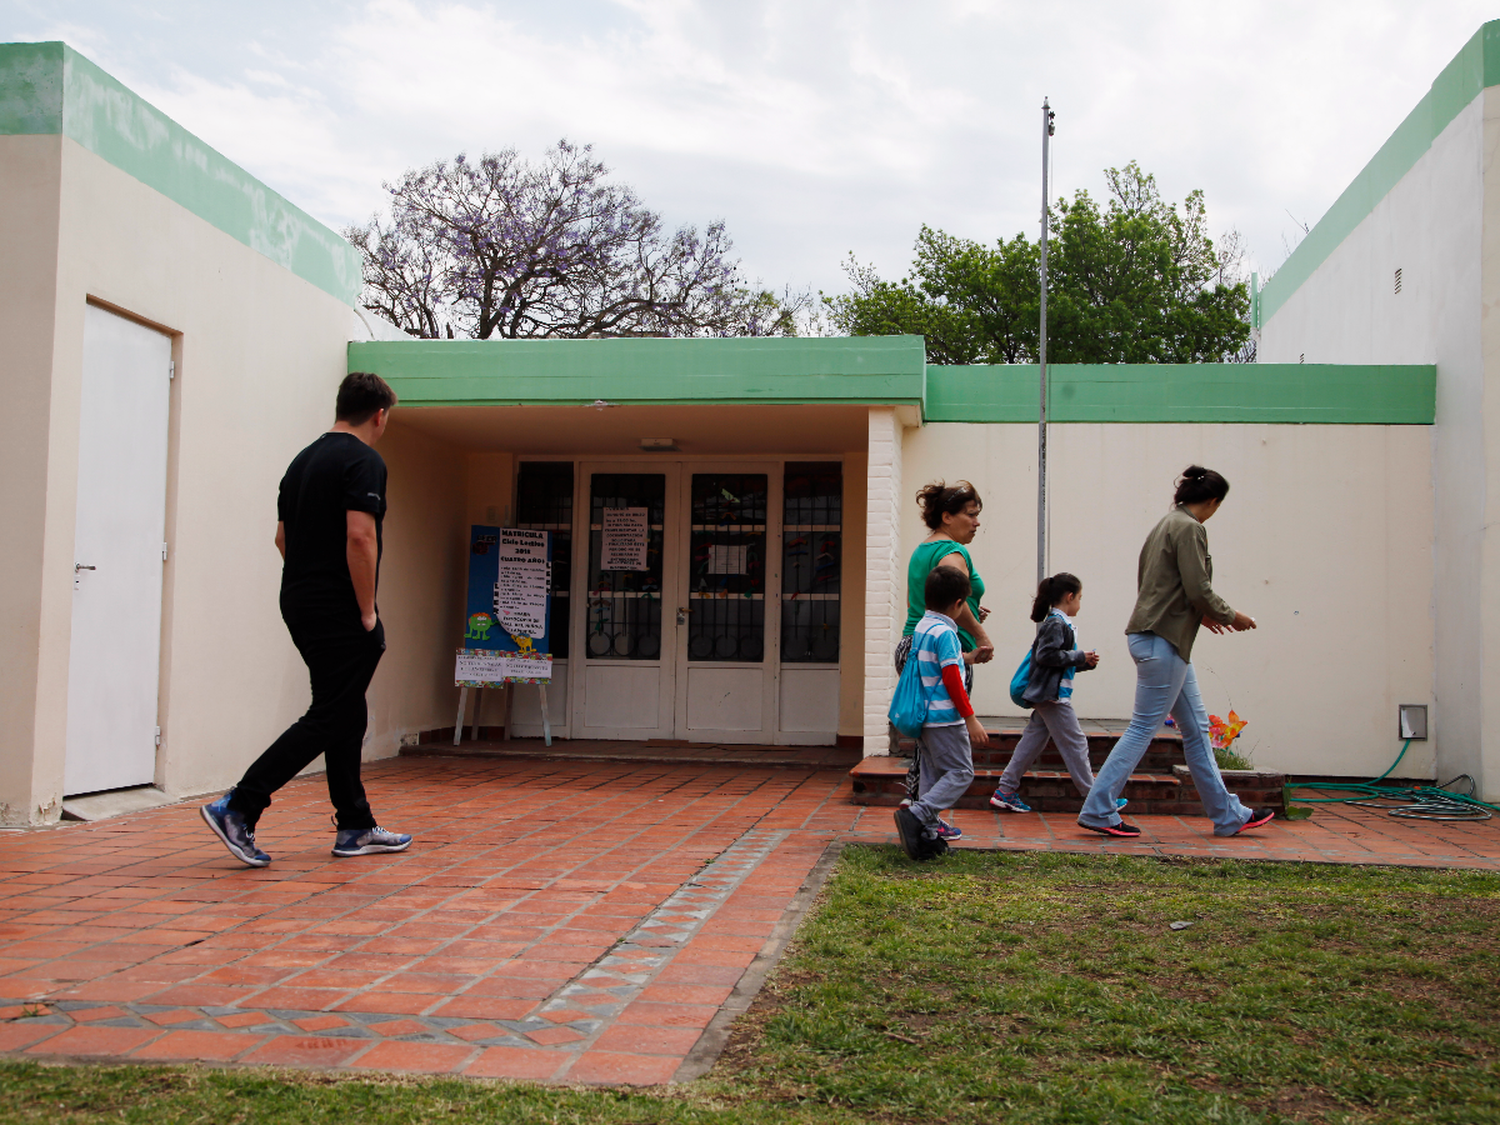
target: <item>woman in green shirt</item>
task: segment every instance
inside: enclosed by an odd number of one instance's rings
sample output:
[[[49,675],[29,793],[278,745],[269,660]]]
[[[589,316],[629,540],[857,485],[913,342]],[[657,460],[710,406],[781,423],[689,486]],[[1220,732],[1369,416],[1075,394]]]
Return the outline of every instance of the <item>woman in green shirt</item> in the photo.
[[[982,624],[989,611],[979,606],[985,587],[967,549],[979,527],[982,501],[972,483],[960,481],[951,487],[939,480],[919,490],[916,497],[930,533],[914,550],[907,568],[908,616],[895,652],[895,665],[899,675],[911,650],[913,632],[925,611],[925,585],[928,574],[939,565],[963,572],[970,579],[971,593],[961,613],[954,619],[964,654],[965,690],[972,691],[973,665],[990,661],[995,650]],[[907,798],[915,799],[920,773],[920,741],[907,776]],[[940,821],[939,833],[956,840],[959,830]]]

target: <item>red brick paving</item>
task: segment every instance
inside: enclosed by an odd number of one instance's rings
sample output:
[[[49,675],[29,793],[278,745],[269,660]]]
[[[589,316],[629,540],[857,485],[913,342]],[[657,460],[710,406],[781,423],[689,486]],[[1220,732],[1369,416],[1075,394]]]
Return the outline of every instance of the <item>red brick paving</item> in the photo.
[[[819,857],[833,840],[892,844],[891,809],[853,806],[842,769],[781,770],[738,761],[724,765],[421,758],[367,766],[369,796],[385,822],[418,836],[406,854],[333,860],[322,778],[299,779],[280,794],[260,831],[273,866],[255,871],[234,863],[201,824],[194,801],[102,822],[6,835],[0,875],[0,1051],[39,1056],[208,1061],[387,1070],[590,1083],[651,1084],[669,1081],[767,941]],[[1203,856],[1500,869],[1500,823],[1405,822],[1368,809],[1322,805],[1310,821],[1280,821],[1244,837],[1217,839],[1204,819],[1142,815],[1139,840],[1120,841],[1083,833],[1066,815],[954,812],[967,846],[1112,855]]]

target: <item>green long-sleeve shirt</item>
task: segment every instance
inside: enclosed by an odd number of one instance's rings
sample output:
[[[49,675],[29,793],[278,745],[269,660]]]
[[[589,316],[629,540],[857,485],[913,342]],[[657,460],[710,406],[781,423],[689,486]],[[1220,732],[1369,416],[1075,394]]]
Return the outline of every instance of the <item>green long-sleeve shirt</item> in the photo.
[[[1125,633],[1152,633],[1170,641],[1184,661],[1190,661],[1192,647],[1204,616],[1226,624],[1234,621],[1235,611],[1212,590],[1212,561],[1207,549],[1206,528],[1181,505],[1161,519],[1145,541],[1138,562],[1138,598]]]

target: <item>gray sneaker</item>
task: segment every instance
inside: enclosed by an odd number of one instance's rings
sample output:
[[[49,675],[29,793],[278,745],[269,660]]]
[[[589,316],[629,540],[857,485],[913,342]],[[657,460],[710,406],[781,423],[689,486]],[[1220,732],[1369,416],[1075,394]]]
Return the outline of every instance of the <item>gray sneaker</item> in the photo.
[[[215,802],[202,806],[200,811],[204,820],[221,840],[232,855],[247,865],[256,868],[268,866],[271,862],[271,857],[256,846],[254,831],[246,825],[243,815],[228,808],[233,789]]]
[[[338,831],[332,852],[333,856],[346,857],[370,854],[404,851],[412,841],[412,835],[390,832],[377,826],[368,829],[346,829]]]

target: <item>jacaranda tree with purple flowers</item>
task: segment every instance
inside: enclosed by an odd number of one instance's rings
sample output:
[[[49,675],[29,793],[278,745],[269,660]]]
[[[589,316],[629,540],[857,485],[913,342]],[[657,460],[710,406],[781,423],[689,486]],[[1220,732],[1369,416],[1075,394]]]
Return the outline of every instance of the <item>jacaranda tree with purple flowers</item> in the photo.
[[[806,298],[781,299],[742,280],[723,221],[666,232],[659,215],[643,206],[631,188],[608,180],[609,170],[584,147],[562,140],[538,163],[527,162],[513,148],[471,160],[464,155],[407,172],[389,191],[391,211],[344,233],[364,254],[364,305],[415,337],[430,338],[795,335],[795,317]]]

